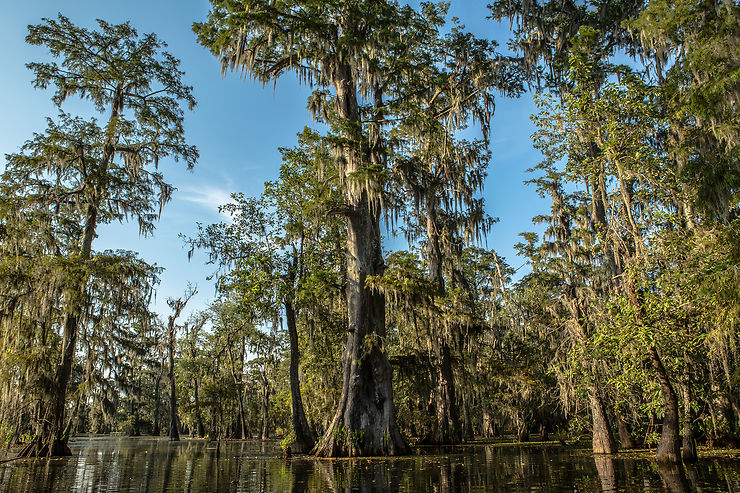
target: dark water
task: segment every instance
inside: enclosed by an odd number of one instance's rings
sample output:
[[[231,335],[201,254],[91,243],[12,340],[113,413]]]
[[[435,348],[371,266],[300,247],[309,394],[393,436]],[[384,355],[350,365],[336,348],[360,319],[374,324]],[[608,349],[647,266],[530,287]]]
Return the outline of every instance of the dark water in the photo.
[[[286,461],[282,459],[279,447],[275,442],[221,442],[220,453],[216,453],[215,444],[200,440],[186,440],[174,443],[161,439],[98,438],[73,441],[71,445],[74,457],[55,460],[24,460],[0,465],[0,492],[127,492],[138,493],[161,492],[366,492],[389,491],[428,492],[590,492],[594,491],[659,492],[740,492],[740,461],[729,459],[706,459],[691,467],[660,468],[652,461],[641,459],[594,458],[587,450],[551,446],[473,445],[442,450],[422,449],[414,456],[390,459],[321,460],[295,457]]]

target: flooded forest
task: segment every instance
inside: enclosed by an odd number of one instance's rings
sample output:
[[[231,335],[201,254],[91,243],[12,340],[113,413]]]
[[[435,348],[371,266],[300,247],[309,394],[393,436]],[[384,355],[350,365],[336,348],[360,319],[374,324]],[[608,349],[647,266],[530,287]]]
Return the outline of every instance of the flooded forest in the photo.
[[[152,236],[177,189],[168,181],[168,169],[207,166],[185,128],[199,93],[180,66],[187,53],[172,53],[157,33],[141,33],[132,22],[79,25],[61,13],[28,26],[25,39],[42,56],[26,63],[34,87],[56,107],[45,124],[4,158],[0,195],[0,491],[676,491],[740,491],[740,7],[731,0],[489,0],[486,22],[510,25],[507,40],[471,34],[445,3],[386,0],[210,0],[207,17],[191,20],[192,50],[207,50],[223,77],[258,81],[273,98],[282,97],[280,81],[294,78],[311,91],[307,102],[295,108],[315,121],[278,149],[281,158],[259,195],[236,189],[220,208],[221,223],[192,218],[195,233],[183,233],[167,254],[206,259],[217,296],[206,306],[194,306],[195,283],[155,306],[158,284],[169,272],[133,250],[96,248],[110,224],[133,223],[141,236]],[[494,210],[485,202],[484,185],[496,180],[495,102],[534,94],[532,144],[542,157],[522,176],[548,205],[512,238],[517,257],[506,258],[487,246],[499,217],[520,206],[515,200]],[[278,125],[277,116],[253,114],[247,117]]]

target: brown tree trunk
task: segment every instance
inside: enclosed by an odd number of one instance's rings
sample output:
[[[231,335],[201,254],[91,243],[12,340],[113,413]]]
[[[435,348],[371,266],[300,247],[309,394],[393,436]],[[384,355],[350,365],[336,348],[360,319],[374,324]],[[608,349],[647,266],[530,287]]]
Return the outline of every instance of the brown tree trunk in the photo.
[[[690,360],[687,354],[685,358],[684,383],[684,424],[681,451],[682,458],[685,463],[696,462],[697,458],[696,443],[692,427],[693,413],[691,408],[692,392],[690,366]]]
[[[177,416],[176,382],[174,372],[174,349],[175,342],[174,327],[170,327],[170,338],[168,350],[168,359],[169,365],[168,374],[170,385],[170,397],[169,430],[168,434],[171,441],[179,441],[179,436]]]
[[[468,440],[474,439],[474,433],[473,422],[470,410],[470,395],[464,392],[462,394],[462,408],[463,414],[462,419],[463,439]]]
[[[458,444],[462,442],[462,429],[455,394],[455,386],[450,349],[443,329],[439,321],[433,318],[430,322],[431,337],[435,354],[436,378],[436,386],[434,394],[436,419],[434,428],[427,442],[435,444]],[[445,296],[445,286],[442,271],[442,253],[439,240],[436,212],[436,197],[428,196],[427,200],[426,209],[428,248],[428,273],[431,285],[435,287],[437,296]]]
[[[483,412],[482,423],[482,434],[483,438],[490,439],[495,437],[495,428],[493,419],[488,408]]]
[[[284,304],[286,315],[286,321],[289,335],[290,345],[290,380],[292,421],[293,431],[295,435],[295,441],[291,444],[292,452],[299,453],[308,453],[315,445],[316,439],[311,429],[308,424],[305,413],[300,390],[299,369],[299,362],[300,358],[295,309],[292,300],[285,299]]]
[[[243,392],[240,384],[237,388],[237,397],[239,416],[240,438],[242,440],[246,440],[248,433],[246,422],[246,418],[245,413],[243,399]]]
[[[407,454],[410,450],[397,425],[392,388],[392,369],[382,347],[385,330],[385,303],[382,295],[365,287],[367,276],[382,274],[384,270],[379,222],[380,201],[368,195],[372,192],[354,177],[365,168],[360,155],[358,141],[361,137],[356,91],[351,67],[335,59],[334,76],[338,113],[344,124],[344,136],[347,141],[344,150],[344,179],[347,190],[347,296],[349,324],[346,347],[343,357],[343,387],[335,417],[314,452],[320,456],[358,456]]]
[[[442,340],[435,343],[435,347],[437,355],[437,384],[435,392],[436,425],[432,433],[430,443],[439,444],[458,444],[462,442],[462,429],[456,402],[455,393],[454,378],[449,347],[446,341]]]
[[[594,454],[612,454],[617,453],[617,448],[610,425],[609,424],[604,403],[597,385],[591,386],[591,403],[593,430],[593,434],[592,445]]]
[[[196,378],[194,381],[194,404],[196,420],[196,437],[201,438],[205,436],[204,426],[203,421],[202,415],[199,404],[199,386],[198,381]]]
[[[154,401],[153,420],[153,425],[152,434],[155,436],[159,436],[161,432],[160,427],[159,415],[160,405],[160,386],[164,371],[164,360],[162,360],[161,365],[161,370],[155,381]]]
[[[623,449],[628,450],[637,448],[637,445],[632,434],[631,425],[622,413],[620,409],[616,409],[616,413],[620,446]]]
[[[260,436],[262,440],[267,440],[269,437],[269,396],[270,398],[269,382],[267,382],[267,378],[265,375],[263,383],[261,406],[261,431]]]
[[[659,381],[664,404],[664,413],[661,437],[656,453],[656,458],[658,462],[674,463],[681,463],[680,446],[679,421],[679,409],[677,397],[656,348],[652,346],[649,349],[650,359]]]
[[[57,366],[53,383],[53,394],[47,416],[37,434],[21,452],[20,457],[63,456],[68,456],[72,454],[67,444],[68,437],[64,435],[65,427],[65,412],[67,392],[76,348],[79,320],[86,296],[86,276],[74,288],[67,292],[67,311],[65,315],[62,342],[61,360]],[[84,231],[80,253],[80,259],[83,263],[91,258],[92,244],[97,224],[98,209],[92,202],[87,208]]]
[[[229,360],[229,366],[236,389],[237,393],[237,399],[239,415],[240,440],[245,440],[248,434],[243,399],[243,374],[245,351],[245,344],[243,336],[241,339],[241,348],[239,358],[240,365],[239,372],[237,373],[230,340],[227,340],[227,345],[226,349]]]

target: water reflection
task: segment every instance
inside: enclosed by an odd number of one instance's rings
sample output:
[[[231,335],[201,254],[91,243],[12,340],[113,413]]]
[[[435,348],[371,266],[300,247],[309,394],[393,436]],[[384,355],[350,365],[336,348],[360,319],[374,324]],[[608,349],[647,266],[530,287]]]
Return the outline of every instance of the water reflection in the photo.
[[[664,482],[667,491],[674,493],[690,493],[691,491],[685,473],[683,466],[680,464],[658,464],[657,468],[660,475]]]
[[[439,449],[420,449],[415,456],[387,459],[355,459],[319,460],[308,457],[296,457],[284,462],[276,442],[209,442],[205,440],[186,440],[175,443],[160,439],[106,439],[81,440],[73,443],[74,457],[50,461],[20,461],[0,466],[0,492],[134,492],[138,493],[183,492],[324,492],[371,492],[392,491],[447,492],[486,491],[512,493],[527,491],[551,492],[555,491],[698,492],[740,491],[740,462],[705,460],[689,467],[659,467],[651,461],[608,457],[595,457],[586,450],[559,447],[482,445]]]
[[[617,490],[616,462],[612,457],[598,456],[594,456],[594,460],[596,468],[600,480],[601,488],[601,492],[608,493],[616,492]]]

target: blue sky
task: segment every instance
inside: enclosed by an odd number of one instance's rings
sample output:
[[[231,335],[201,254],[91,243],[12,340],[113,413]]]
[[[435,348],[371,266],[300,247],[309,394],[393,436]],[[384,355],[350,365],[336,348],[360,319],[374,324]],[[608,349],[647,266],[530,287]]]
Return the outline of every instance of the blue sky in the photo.
[[[178,234],[192,235],[198,222],[209,223],[221,220],[216,208],[228,200],[230,193],[239,191],[247,195],[259,195],[264,181],[276,178],[280,162],[278,147],[290,147],[296,143],[296,134],[312,122],[305,108],[309,89],[300,86],[292,76],[284,77],[274,89],[231,74],[222,78],[218,61],[197,43],[191,29],[192,22],[206,19],[209,8],[208,1],[144,0],[111,1],[107,0],[27,0],[23,2],[4,2],[0,19],[0,68],[0,155],[17,152],[24,141],[45,128],[45,119],[58,113],[50,101],[51,91],[33,90],[25,63],[47,57],[45,48],[25,45],[26,25],[39,23],[42,17],[55,17],[59,11],[78,25],[93,28],[97,17],[112,23],[130,22],[141,33],[154,32],[169,45],[168,50],[182,61],[186,84],[193,85],[198,107],[186,115],[187,139],[200,150],[200,159],[194,171],[188,173],[180,163],[165,162],[159,164],[168,181],[177,188],[172,201],[167,205],[153,237],[139,238],[136,224],[117,224],[101,227],[94,245],[95,250],[124,249],[137,251],[146,260],[165,268],[157,296],[156,309],[165,319],[167,314],[166,297],[182,295],[188,282],[198,284],[200,292],[190,303],[186,314],[205,307],[214,296],[212,283],[205,279],[214,268],[204,265],[205,256],[196,254],[188,263],[187,252]],[[516,268],[524,262],[513,254],[519,232],[532,230],[531,217],[546,211],[547,203],[538,197],[533,187],[524,185],[525,170],[539,161],[539,155],[532,147],[530,138],[533,128],[529,118],[535,109],[531,97],[527,95],[516,100],[497,97],[491,145],[493,155],[484,192],[488,214],[500,219],[489,235],[486,247],[494,249]],[[452,1],[451,15],[459,18],[475,34],[506,43],[509,25],[498,25],[486,19],[486,1]],[[64,108],[69,113],[89,106],[74,102]]]

